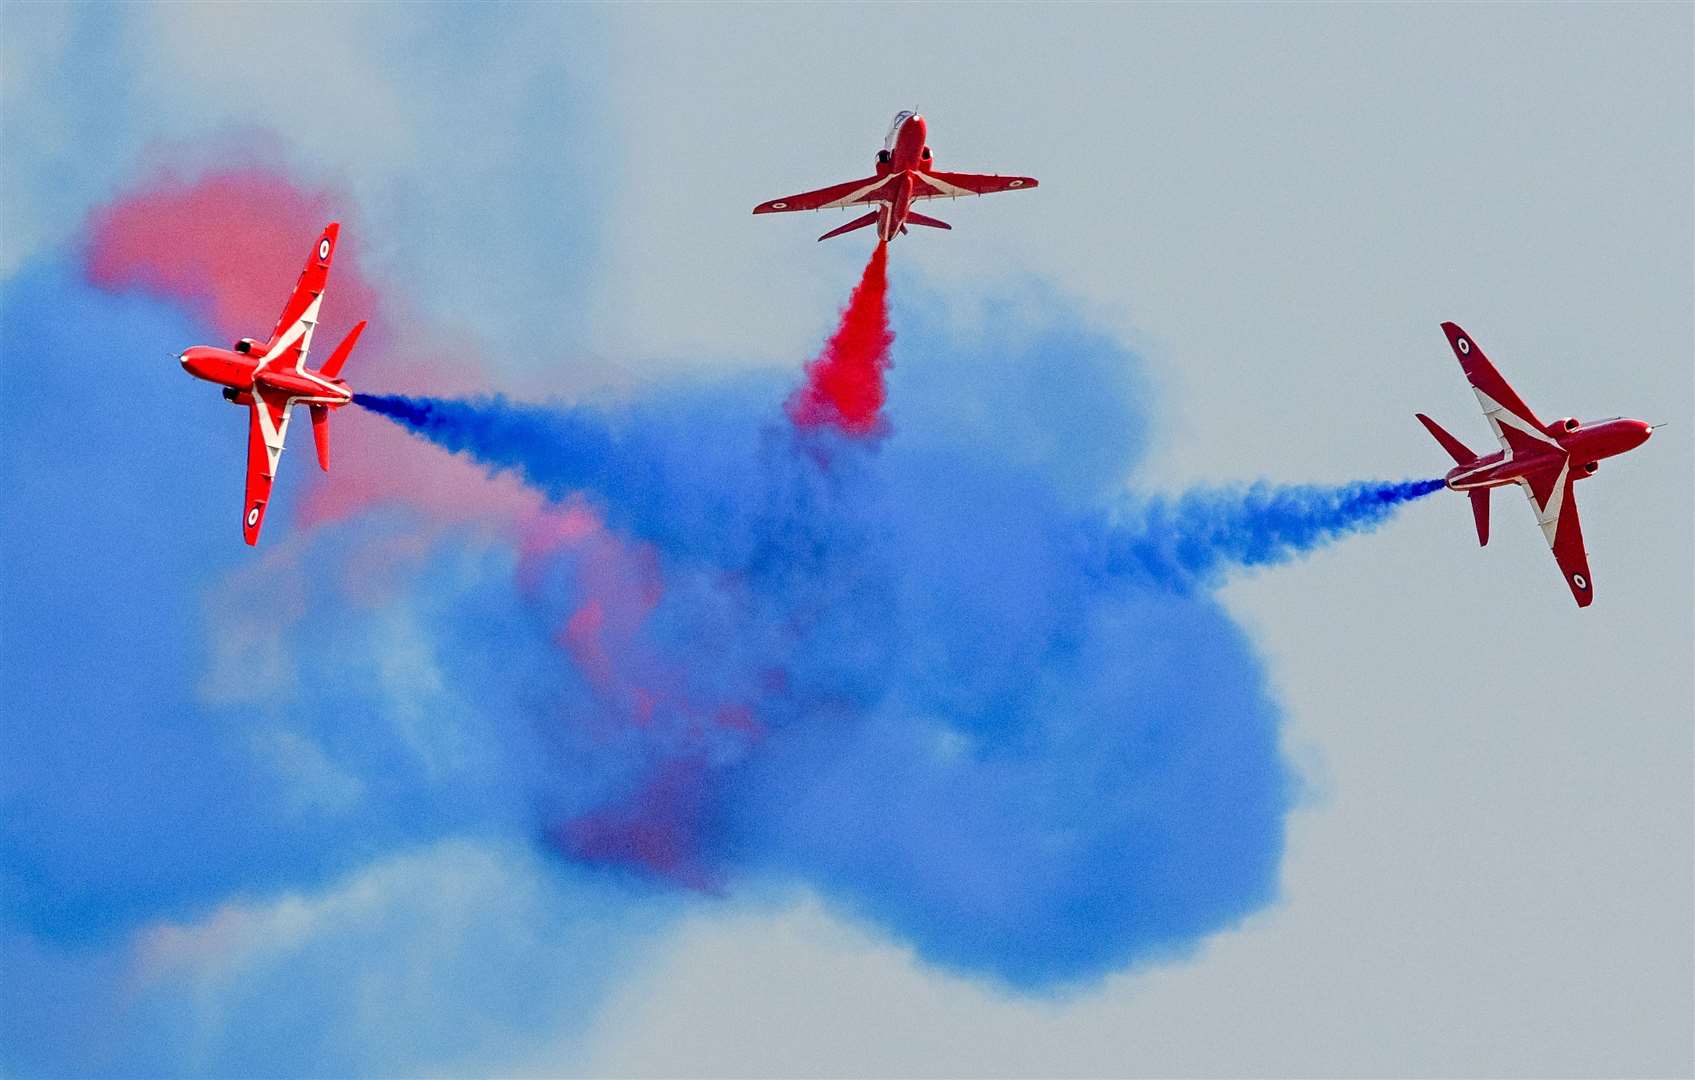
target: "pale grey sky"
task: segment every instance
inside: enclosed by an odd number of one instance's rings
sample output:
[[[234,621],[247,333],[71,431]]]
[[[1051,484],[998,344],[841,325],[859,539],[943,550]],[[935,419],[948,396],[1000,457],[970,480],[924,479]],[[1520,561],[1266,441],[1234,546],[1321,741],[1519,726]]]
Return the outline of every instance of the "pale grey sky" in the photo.
[[[1280,902],[1181,962],[1126,972],[1060,998],[1016,996],[928,967],[800,894],[724,902],[656,935],[584,1034],[571,1022],[550,1052],[468,1070],[650,1075],[1686,1075],[1695,1070],[1695,576],[1691,478],[1695,475],[1695,10],[1688,5],[941,5],[649,6],[502,9],[515,49],[497,70],[423,70],[398,26],[418,8],[131,8],[133,123],[89,152],[86,176],[26,168],[107,133],[82,115],[31,102],[59,123],[7,131],[5,269],[66,240],[103,186],[197,130],[230,123],[289,131],[288,160],[355,191],[372,223],[371,259],[381,274],[451,253],[451,234],[385,235],[383,214],[449,215],[491,184],[567,178],[592,161],[597,187],[557,199],[591,223],[607,272],[569,286],[502,259],[524,244],[496,221],[449,295],[434,272],[420,286],[501,361],[516,395],[748,366],[794,368],[827,329],[867,250],[859,241],[812,242],[837,216],[751,218],[755,202],[862,174],[897,108],[922,109],[943,167],[1037,175],[1039,190],[938,208],[955,231],[909,236],[893,248],[895,305],[906,283],[963,305],[986,289],[1044,281],[1142,354],[1162,396],[1141,488],[1264,477],[1293,482],[1439,475],[1447,460],[1411,417],[1421,409],[1476,446],[1487,432],[1437,324],[1460,321],[1544,417],[1633,415],[1673,425],[1578,489],[1599,601],[1579,612],[1514,492],[1497,495],[1493,542],[1479,552],[1463,501],[1440,493],[1377,533],[1229,586],[1226,600],[1257,641],[1289,718],[1286,744],[1314,790],[1292,819]],[[610,114],[595,140],[538,140],[451,108],[453,80],[490,81],[520,97],[556,63],[593,74]],[[5,88],[12,115],[80,41],[65,18],[19,20],[9,6]],[[247,79],[258,43],[313,41],[311,77]],[[560,369],[562,341],[581,363]]]

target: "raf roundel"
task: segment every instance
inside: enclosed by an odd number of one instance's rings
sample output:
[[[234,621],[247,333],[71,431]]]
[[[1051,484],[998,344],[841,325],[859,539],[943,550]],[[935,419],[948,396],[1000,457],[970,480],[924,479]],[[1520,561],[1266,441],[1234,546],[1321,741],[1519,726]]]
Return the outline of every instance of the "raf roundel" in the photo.
[[[1576,587],[1582,590],[1587,590],[1588,584],[1586,577],[1580,573],[1573,573],[1572,580]]]
[[[1471,346],[1468,340],[1463,337],[1456,339],[1456,346],[1461,354],[1469,354]]]
[[[318,246],[318,256],[320,260],[328,258],[331,248],[329,237],[324,237]]]
[[[783,201],[778,201],[771,204],[773,209],[781,210],[787,208],[787,203]]]
[[[256,504],[248,513],[246,519],[247,525],[251,527],[257,524],[260,514],[260,508]]]
[[[1009,187],[1014,187],[1014,188],[1022,186],[1023,180],[1013,180],[1009,182]]]

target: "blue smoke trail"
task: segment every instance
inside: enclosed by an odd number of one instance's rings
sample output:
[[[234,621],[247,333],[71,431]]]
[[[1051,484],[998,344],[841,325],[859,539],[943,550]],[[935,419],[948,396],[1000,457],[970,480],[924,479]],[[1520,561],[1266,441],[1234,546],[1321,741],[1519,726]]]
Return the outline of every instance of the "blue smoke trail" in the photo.
[[[1107,538],[1102,555],[1103,570],[1114,577],[1135,576],[1151,582],[1182,588],[1217,585],[1228,568],[1266,566],[1286,562],[1333,540],[1375,528],[1386,521],[1399,506],[1445,488],[1442,479],[1401,482],[1366,482],[1330,487],[1309,485],[1273,486],[1262,482],[1243,488],[1196,489],[1175,498],[1153,498],[1132,509]]]
[[[669,450],[665,418],[585,408],[515,403],[500,396],[461,400],[359,393],[354,401],[449,451],[464,453],[493,472],[512,470],[557,502],[586,491],[617,521],[650,541],[681,540],[679,524],[702,528],[683,545],[698,551],[723,547],[713,534],[731,531],[749,502],[740,479],[724,486],[725,462],[696,441],[683,461]],[[1109,576],[1183,590],[1216,585],[1231,567],[1262,567],[1287,562],[1322,545],[1384,524],[1399,506],[1444,488],[1442,479],[1395,482],[1362,482],[1338,486],[1253,484],[1249,486],[1195,489],[1176,497],[1153,497],[1133,503],[1108,520],[1076,522],[1080,542],[1094,545],[1096,569]],[[810,432],[791,436],[798,442],[834,442],[833,463],[871,452],[852,439]],[[710,441],[720,448],[737,442],[719,437]],[[765,443],[783,437],[768,428]]]

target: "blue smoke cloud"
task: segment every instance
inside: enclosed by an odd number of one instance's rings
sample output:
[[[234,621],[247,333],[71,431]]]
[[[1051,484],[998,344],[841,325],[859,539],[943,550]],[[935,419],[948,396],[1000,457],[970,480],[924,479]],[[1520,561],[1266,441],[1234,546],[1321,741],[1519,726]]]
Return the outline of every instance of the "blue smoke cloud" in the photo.
[[[582,546],[560,544],[527,578],[511,539],[476,530],[422,532],[405,511],[381,508],[338,526],[281,532],[257,557],[233,541],[244,417],[183,379],[170,352],[208,335],[191,317],[141,299],[100,294],[58,263],[31,266],[3,287],[7,336],[39,360],[0,418],[0,551],[6,564],[5,754],[0,755],[0,965],[9,971],[0,1005],[0,1067],[24,1073],[253,1072],[269,1060],[311,1071],[425,1071],[532,1046],[592,1014],[605,979],[665,917],[716,894],[800,886],[912,947],[923,960],[1034,992],[1176,953],[1273,899],[1293,777],[1278,751],[1280,715],[1252,646],[1209,591],[1233,566],[1267,564],[1385,519],[1397,490],[1268,489],[1126,501],[1142,426],[1133,355],[1062,323],[989,316],[981,350],[912,317],[899,327],[891,435],[875,445],[790,430],[778,407],[786,387],[767,377],[672,389],[617,408],[390,401],[440,441],[517,471],[558,500],[596,504],[635,555],[651,550],[663,586],[625,636],[611,640],[614,685],[559,644],[560,630],[607,588],[637,594],[646,583]],[[233,977],[183,970],[134,987],[133,934],[211,919],[217,932],[248,926]],[[349,1013],[338,977],[361,941],[373,944],[358,962],[381,974],[384,956],[428,955],[428,999],[395,993],[332,1036],[321,1016]],[[141,417],[168,418],[140,441],[69,440],[93,415],[131,432]],[[431,891],[517,897],[472,913],[407,898]],[[265,930],[300,908],[328,914],[295,937]],[[313,471],[292,467],[278,481],[281,514]],[[1051,432],[1058,418],[1091,435],[1084,454]],[[467,978],[486,960],[500,979]]]
[[[0,551],[6,570],[0,693],[4,694],[6,751],[0,758],[5,825],[0,830],[0,861],[7,912],[40,932],[94,937],[137,916],[221,892],[241,877],[242,841],[199,809],[220,803],[238,818],[252,798],[252,772],[225,742],[208,739],[194,722],[202,640],[200,596],[182,583],[235,568],[235,553],[227,548],[228,506],[240,461],[222,470],[204,464],[206,446],[239,446],[243,419],[232,409],[183,400],[181,378],[164,344],[204,340],[204,329],[176,312],[136,299],[102,295],[76,281],[72,269],[34,266],[6,283],[1,317],[6,328],[9,363],[28,357],[28,376],[7,379],[12,404],[0,422],[0,481],[11,495],[0,504]],[[137,852],[175,869],[164,875],[139,866]],[[149,363],[172,378],[150,378],[137,369]]]
[[[1271,565],[1386,521],[1397,506],[1442,487],[1441,481],[1199,490],[1173,498],[1101,499],[1110,464],[1081,475],[1057,443],[1045,452],[1015,431],[1009,460],[992,432],[957,440],[894,434],[874,442],[790,429],[775,410],[782,387],[750,378],[601,408],[362,394],[357,403],[495,471],[512,470],[557,501],[585,498],[617,529],[658,549],[668,589],[645,631],[645,644],[686,672],[692,700],[746,703],[765,726],[759,738],[723,745],[694,777],[695,814],[671,825],[721,878],[803,882],[910,943],[929,961],[1030,989],[1089,979],[1142,959],[1178,951],[1272,899],[1293,780],[1277,752],[1278,713],[1252,648],[1209,592],[1232,568]],[[1084,377],[1043,383],[1050,399],[1102,381],[1131,358],[1095,339],[1067,342],[1061,328],[1004,334],[1023,366],[1073,365]],[[992,372],[971,371],[948,393],[969,414],[974,383],[997,384]]]

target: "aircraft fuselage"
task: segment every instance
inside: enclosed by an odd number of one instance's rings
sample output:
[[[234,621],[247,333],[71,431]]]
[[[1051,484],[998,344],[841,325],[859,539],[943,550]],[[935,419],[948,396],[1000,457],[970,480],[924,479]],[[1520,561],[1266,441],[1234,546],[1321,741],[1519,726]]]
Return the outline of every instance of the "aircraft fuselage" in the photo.
[[[905,229],[911,208],[916,179],[931,169],[932,154],[927,144],[927,124],[922,116],[912,112],[899,120],[891,131],[884,149],[879,152],[875,172],[880,177],[895,176],[889,191],[891,199],[880,206],[877,229],[880,240],[889,241]]]
[[[320,405],[336,408],[351,402],[351,390],[342,379],[327,379],[319,373],[306,369],[270,367],[260,370],[262,356],[254,353],[207,346],[194,346],[180,354],[179,360],[185,371],[197,378],[227,387],[225,398],[239,404],[249,404],[254,388],[298,403]]]
[[[1469,490],[1514,484],[1564,460],[1572,462],[1571,476],[1576,480],[1596,473],[1599,460],[1625,453],[1643,444],[1651,436],[1652,426],[1639,419],[1617,418],[1585,424],[1569,418],[1555,426],[1556,434],[1539,449],[1511,454],[1501,451],[1482,457],[1471,463],[1454,467],[1444,477],[1446,485],[1452,490]]]

